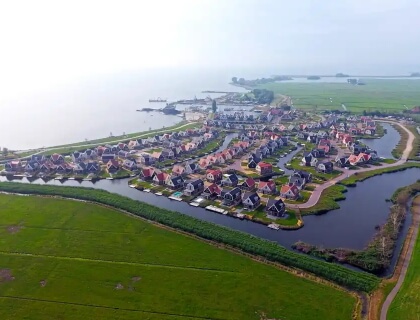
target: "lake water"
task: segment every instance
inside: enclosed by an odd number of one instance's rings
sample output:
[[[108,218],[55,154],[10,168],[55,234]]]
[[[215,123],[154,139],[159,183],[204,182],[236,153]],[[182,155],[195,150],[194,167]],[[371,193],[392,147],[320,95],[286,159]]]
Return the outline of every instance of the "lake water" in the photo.
[[[181,117],[157,113],[135,112],[144,107],[162,108],[166,103],[148,103],[149,99],[160,97],[169,101],[175,101],[181,99],[204,98],[209,95],[213,98],[222,94],[213,94],[201,93],[205,90],[211,90],[243,92],[248,90],[228,84],[231,77],[231,72],[222,73],[197,71],[165,70],[155,71],[127,72],[88,78],[64,85],[58,85],[49,89],[30,93],[23,90],[19,95],[7,96],[4,92],[0,94],[0,108],[3,118],[0,127],[0,146],[12,149],[25,149],[79,142],[84,140],[104,137],[126,133],[145,131],[173,125],[181,121]]]

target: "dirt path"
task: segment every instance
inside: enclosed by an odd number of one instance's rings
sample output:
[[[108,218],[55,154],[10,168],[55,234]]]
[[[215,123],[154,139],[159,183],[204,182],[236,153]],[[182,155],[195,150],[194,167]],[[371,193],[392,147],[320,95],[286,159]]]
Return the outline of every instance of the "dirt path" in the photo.
[[[415,138],[414,134],[403,125],[399,123],[394,121],[384,120],[379,121],[384,122],[392,123],[398,125],[402,128],[408,133],[408,137],[405,149],[400,159],[394,163],[390,164],[384,164],[379,168],[377,167],[363,168],[356,170],[349,170],[345,172],[339,176],[321,185],[317,185],[307,202],[298,205],[296,207],[303,209],[309,208],[317,204],[320,198],[323,191],[330,186],[334,185],[338,182],[347,178],[355,174],[356,173],[372,171],[380,169],[398,166],[403,164],[408,160],[409,155],[413,148],[413,143]],[[295,207],[296,205],[292,205]]]
[[[408,245],[408,249],[406,255],[401,259],[403,259],[401,271],[397,283],[387,297],[382,307],[380,316],[380,320],[386,320],[389,307],[399,291],[404,281],[407,272],[418,235],[420,222],[420,201],[416,201],[416,203],[413,202],[413,206],[412,210],[413,218],[412,224],[413,230],[412,236]]]

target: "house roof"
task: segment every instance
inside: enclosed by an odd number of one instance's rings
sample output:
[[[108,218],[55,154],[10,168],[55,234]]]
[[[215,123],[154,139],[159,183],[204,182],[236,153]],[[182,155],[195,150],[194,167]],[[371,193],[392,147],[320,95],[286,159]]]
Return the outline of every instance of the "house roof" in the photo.
[[[222,171],[221,170],[213,169],[208,169],[206,172],[206,174],[210,174],[214,176],[219,176],[219,175],[221,176],[222,175]]]
[[[258,163],[258,166],[261,168],[272,168],[272,165],[268,163],[262,162],[262,161]]]
[[[107,168],[114,167],[118,168],[119,166],[119,164],[117,160],[113,159],[112,159],[108,161],[107,164]]]
[[[294,195],[298,195],[299,193],[299,189],[294,185],[283,185],[281,188],[280,192],[284,194],[285,193],[289,192],[289,191],[293,193]]]
[[[204,185],[204,184],[203,180],[199,179],[195,179],[197,180],[193,180],[189,182],[191,184],[195,187],[200,185],[200,184]]]
[[[168,176],[168,174],[164,172],[158,172],[160,173],[155,173],[154,177],[156,177],[158,181],[162,181],[166,180],[166,179]]]
[[[269,199],[267,203],[266,208],[267,209],[271,211],[275,211],[279,212],[283,210],[285,206],[284,202],[280,199]]]
[[[255,182],[254,179],[250,178],[248,178],[242,183],[245,185],[246,185],[251,188],[255,186]]]
[[[241,193],[241,189],[237,187],[230,189],[226,188],[225,187],[222,191],[223,194],[227,194],[228,193],[232,195],[237,195],[235,194]]]
[[[275,189],[276,185],[275,185],[274,181],[266,181],[268,182],[263,181],[259,181],[258,185],[258,189],[262,189],[266,187],[270,188],[271,190]]]
[[[148,177],[152,177],[154,173],[154,168],[149,167],[147,168],[143,168],[142,171],[143,176]]]
[[[220,195],[222,191],[222,190],[217,184],[213,183],[211,185],[207,186],[206,191],[210,193],[211,194],[216,194]]]
[[[253,204],[257,203],[260,199],[259,195],[255,192],[245,192],[242,197],[242,200],[245,201],[247,199],[253,203]]]
[[[174,165],[173,170],[172,168],[172,172],[179,174],[183,173],[185,171],[185,167],[184,167],[180,165]]]

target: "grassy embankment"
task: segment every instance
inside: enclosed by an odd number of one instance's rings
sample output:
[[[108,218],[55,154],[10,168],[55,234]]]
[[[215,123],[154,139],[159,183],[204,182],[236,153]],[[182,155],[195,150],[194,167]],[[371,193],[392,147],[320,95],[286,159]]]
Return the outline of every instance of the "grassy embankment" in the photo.
[[[192,123],[188,124],[184,121],[174,126],[143,132],[134,133],[123,136],[115,136],[111,137],[92,140],[65,145],[54,146],[49,148],[55,148],[52,150],[48,150],[40,153],[46,155],[50,155],[54,153],[67,154],[74,152],[74,151],[83,150],[97,146],[101,144],[105,144],[117,141],[120,142],[126,142],[132,139],[145,138],[153,136],[158,133],[169,132],[173,132],[201,126],[201,123]],[[19,154],[20,157],[28,156],[36,152],[38,150],[33,150]]]
[[[384,80],[378,79],[362,79],[367,85],[357,86],[344,83],[324,83],[315,81],[310,83],[297,83],[285,82],[269,83],[257,87],[271,90],[276,94],[284,94],[292,97],[294,106],[307,109],[325,109],[325,110],[338,109],[343,110],[341,104],[345,105],[348,111],[362,113],[363,110],[370,111],[384,110],[389,111],[401,111],[405,110],[404,104],[409,109],[417,105],[420,99],[420,80],[409,79],[405,80],[388,79]]]
[[[331,265],[324,262],[312,259],[290,251],[270,241],[259,238],[246,233],[234,230],[188,216],[177,212],[155,207],[151,205],[133,200],[129,198],[102,190],[70,187],[61,187],[42,185],[35,185],[7,182],[2,182],[0,186],[0,191],[28,194],[52,195],[91,201],[120,209],[141,217],[194,235],[201,238],[219,243],[263,259],[289,267],[304,270],[347,287],[361,291],[370,292],[376,288],[379,282],[378,278],[368,274],[354,271],[338,265]]]
[[[78,319],[82,318],[97,319],[260,319],[266,318],[309,319],[351,319],[355,305],[355,298],[344,291],[294,275],[288,272],[198,240],[122,214],[116,210],[68,200],[0,195],[1,250],[0,283],[0,318],[24,319],[30,315],[30,319]]]
[[[420,294],[419,290],[420,284],[420,234],[418,234],[413,252],[404,282],[401,288],[392,303],[388,311],[388,319],[392,320],[403,319],[418,319],[420,312]],[[419,215],[420,198],[418,195],[413,201],[413,214]],[[386,288],[389,294],[393,287],[393,283],[389,283]]]

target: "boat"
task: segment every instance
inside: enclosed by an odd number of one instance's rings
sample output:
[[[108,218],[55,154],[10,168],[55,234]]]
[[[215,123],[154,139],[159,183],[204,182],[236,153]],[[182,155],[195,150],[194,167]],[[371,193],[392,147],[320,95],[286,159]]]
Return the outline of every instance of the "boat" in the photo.
[[[106,180],[113,180],[115,178],[111,177],[106,177]]]
[[[163,112],[165,114],[178,114],[182,112],[178,110],[176,110],[176,104],[170,103],[172,104],[167,104],[162,110],[161,108],[161,112]]]
[[[155,195],[160,196],[164,195],[163,194],[162,192],[156,192]]]
[[[275,230],[279,230],[280,228],[281,227],[277,224],[273,223],[269,224],[267,227]]]
[[[137,186],[133,184],[130,184],[129,187],[131,188],[135,188]]]
[[[189,203],[189,204],[194,207],[198,207],[199,205],[200,204],[196,202],[193,202]]]
[[[145,189],[142,191],[149,193],[150,193],[151,190],[149,189]]]
[[[167,99],[162,99],[159,97],[156,99],[149,99],[149,102],[167,102]]]

